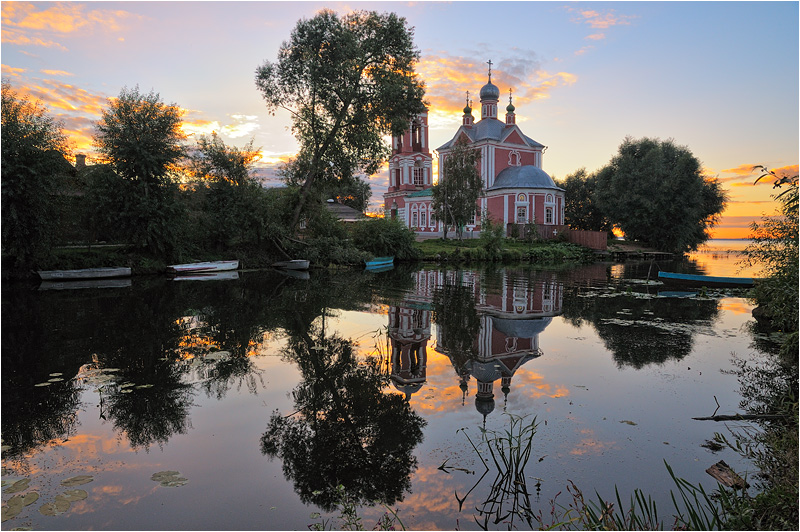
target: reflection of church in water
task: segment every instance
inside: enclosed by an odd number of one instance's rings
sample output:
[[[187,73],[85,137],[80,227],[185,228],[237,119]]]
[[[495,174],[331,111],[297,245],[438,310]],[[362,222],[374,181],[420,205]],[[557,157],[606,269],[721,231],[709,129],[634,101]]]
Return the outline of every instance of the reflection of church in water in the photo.
[[[478,272],[421,270],[416,273],[416,290],[409,294],[401,304],[391,306],[389,313],[389,337],[391,345],[391,377],[396,388],[409,398],[423,387],[426,381],[427,349],[431,336],[434,294],[447,283],[459,285],[469,290],[472,294],[480,324],[477,335],[471,342],[453,338],[448,329],[437,322],[435,350],[447,356],[453,364],[462,393],[462,405],[475,386],[475,408],[485,416],[494,410],[497,381],[506,402],[512,390],[512,379],[521,366],[543,354],[539,346],[539,335],[561,311],[563,286],[554,276],[540,277],[515,277],[512,272],[504,274],[500,286],[485,287]]]

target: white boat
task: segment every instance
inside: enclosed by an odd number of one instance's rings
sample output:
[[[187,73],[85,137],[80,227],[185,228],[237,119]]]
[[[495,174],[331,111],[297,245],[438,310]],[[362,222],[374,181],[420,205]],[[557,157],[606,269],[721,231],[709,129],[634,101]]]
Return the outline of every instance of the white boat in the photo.
[[[239,264],[239,260],[233,260],[229,261],[212,261],[173,265],[167,266],[167,271],[171,273],[188,273],[211,272],[234,270],[238,269]]]
[[[78,280],[99,279],[125,277],[131,276],[131,268],[125,267],[104,267],[102,268],[95,268],[71,270],[61,270],[39,271],[37,272],[41,279],[45,281],[57,281]]]
[[[310,263],[308,260],[298,259],[284,261],[273,263],[272,267],[279,268],[289,270],[308,270]]]

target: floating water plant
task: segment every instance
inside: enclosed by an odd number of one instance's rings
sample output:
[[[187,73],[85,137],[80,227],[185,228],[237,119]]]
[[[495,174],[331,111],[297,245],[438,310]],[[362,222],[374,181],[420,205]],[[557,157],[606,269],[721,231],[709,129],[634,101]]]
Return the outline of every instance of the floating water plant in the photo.
[[[159,482],[161,486],[168,487],[179,487],[188,483],[188,479],[178,476],[181,474],[177,471],[170,471],[168,470],[155,473],[151,476],[151,480]]]
[[[89,475],[78,475],[61,481],[61,485],[68,487],[76,486],[86,484],[93,481],[93,476]]]
[[[24,495],[16,495],[9,500],[2,508],[2,523],[18,515],[24,507],[32,504],[39,498],[39,494],[35,492],[31,492]]]
[[[45,503],[39,508],[39,512],[43,515],[50,516],[55,516],[66,512],[71,507],[71,502],[63,498],[60,498],[57,496],[55,501],[50,503]]]
[[[24,478],[26,479],[21,479],[16,481],[10,486],[6,489],[6,493],[17,493],[23,491],[28,488],[28,486],[30,483],[30,479]]]

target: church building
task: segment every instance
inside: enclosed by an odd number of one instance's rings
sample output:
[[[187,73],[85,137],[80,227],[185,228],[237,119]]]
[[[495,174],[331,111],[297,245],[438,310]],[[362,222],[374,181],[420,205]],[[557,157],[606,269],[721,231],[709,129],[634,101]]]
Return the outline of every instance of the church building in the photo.
[[[483,182],[483,195],[478,199],[477,212],[472,224],[478,231],[483,216],[487,216],[495,223],[502,223],[508,236],[516,227],[520,235],[534,227],[540,238],[551,238],[564,229],[564,190],[556,186],[552,179],[541,167],[545,146],[525,135],[516,123],[515,109],[509,89],[509,100],[504,121],[498,120],[499,88],[491,82],[491,61],[489,61],[488,82],[480,90],[481,118],[475,123],[468,97],[461,124],[450,141],[437,148],[440,168],[459,139],[464,138],[470,147],[480,151],[479,171]],[[432,156],[429,147],[427,112],[418,115],[403,136],[393,136],[392,141],[392,155],[389,161],[389,188],[384,197],[385,216],[400,220],[419,234],[441,234],[445,225],[433,218],[431,208],[433,177]]]

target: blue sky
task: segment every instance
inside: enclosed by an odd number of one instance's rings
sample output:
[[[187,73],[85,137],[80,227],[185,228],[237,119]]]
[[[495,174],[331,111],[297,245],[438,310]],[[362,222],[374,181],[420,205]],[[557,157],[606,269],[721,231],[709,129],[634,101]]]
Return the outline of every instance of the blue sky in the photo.
[[[593,172],[608,162],[625,136],[671,138],[690,149],[711,175],[720,177],[732,198],[717,236],[743,236],[748,222],[772,211],[769,185],[752,186],[754,163],[796,172],[798,161],[798,41],[798,2],[100,2],[3,2],[2,7],[2,75],[16,88],[42,100],[64,122],[77,151],[88,152],[92,128],[106,102],[125,86],[157,91],[165,101],[184,107],[187,133],[218,132],[226,143],[242,146],[252,137],[263,152],[262,172],[270,173],[297,149],[285,115],[269,116],[254,83],[254,70],[265,60],[275,61],[279,47],[299,19],[310,17],[324,7],[343,13],[356,9],[396,12],[407,19],[422,55],[418,70],[429,87],[431,146],[438,147],[451,138],[459,124],[466,90],[476,95],[486,80],[486,61],[493,61],[493,80],[505,98],[512,87],[518,123],[527,135],[547,146],[542,168],[558,179],[583,167]],[[387,182],[384,174],[373,177],[373,204],[378,204]]]

